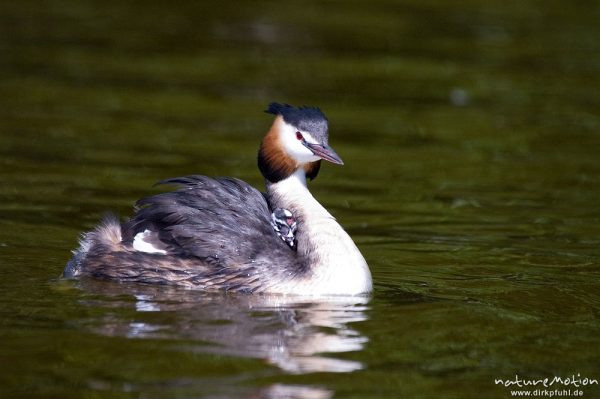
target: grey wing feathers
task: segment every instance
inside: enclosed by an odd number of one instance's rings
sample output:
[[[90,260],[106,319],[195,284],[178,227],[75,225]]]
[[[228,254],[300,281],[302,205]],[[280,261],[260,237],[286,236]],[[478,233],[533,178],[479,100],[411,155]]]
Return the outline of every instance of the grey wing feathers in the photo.
[[[265,256],[269,251],[290,256],[294,253],[277,236],[270,223],[270,211],[267,202],[260,192],[243,181],[232,178],[219,178],[215,179],[204,176],[189,176],[165,180],[158,184],[176,184],[183,187],[175,191],[163,193],[139,200],[136,205],[137,209],[134,217],[123,225],[123,240],[130,243],[135,235],[147,229],[157,232],[161,242],[166,245],[168,253],[186,257],[198,257],[211,264],[227,267],[250,263],[259,256]]]

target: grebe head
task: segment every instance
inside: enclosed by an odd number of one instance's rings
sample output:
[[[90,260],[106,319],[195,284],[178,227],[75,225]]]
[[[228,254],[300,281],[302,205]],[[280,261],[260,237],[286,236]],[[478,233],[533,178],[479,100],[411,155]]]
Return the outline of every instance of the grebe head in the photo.
[[[271,128],[263,140],[258,154],[258,165],[264,177],[273,183],[284,179],[302,167],[310,179],[314,179],[318,173],[322,159],[337,164],[343,164],[342,160],[328,144],[328,123],[327,119],[320,109],[315,107],[295,107],[285,104],[271,103],[266,111],[277,116]]]

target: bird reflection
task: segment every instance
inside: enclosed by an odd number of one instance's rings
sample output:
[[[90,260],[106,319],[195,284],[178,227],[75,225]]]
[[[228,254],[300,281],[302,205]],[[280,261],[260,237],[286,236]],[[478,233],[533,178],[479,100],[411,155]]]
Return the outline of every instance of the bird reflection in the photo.
[[[151,286],[134,286],[125,288],[123,285],[93,281],[81,281],[84,291],[89,294],[85,300],[89,305],[112,310],[103,313],[102,320],[90,321],[90,327],[97,333],[110,336],[124,336],[136,339],[156,338],[179,339],[186,344],[179,349],[186,351],[263,359],[289,373],[296,374],[314,372],[349,372],[363,369],[362,362],[335,358],[331,354],[362,350],[368,339],[350,326],[354,322],[366,320],[367,297],[331,297],[315,299],[295,297],[212,294]],[[280,385],[272,389],[284,389]]]

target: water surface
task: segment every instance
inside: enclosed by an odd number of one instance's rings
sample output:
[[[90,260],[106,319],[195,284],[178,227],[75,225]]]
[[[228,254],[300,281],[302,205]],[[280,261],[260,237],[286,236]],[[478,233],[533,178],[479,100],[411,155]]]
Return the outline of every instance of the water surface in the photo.
[[[214,5],[200,3],[62,1],[4,3],[0,5],[0,335],[0,397],[214,398],[261,397],[321,398],[338,397],[507,398],[510,390],[494,385],[494,378],[538,378],[577,375],[600,379],[600,210],[600,113],[600,8],[594,2],[392,2],[243,2]],[[260,188],[263,184],[255,164],[258,144],[271,121],[262,111],[270,101],[319,105],[329,117],[331,142],[346,163],[343,167],[325,165],[310,189],[347,229],[369,262],[376,286],[373,298],[311,300],[241,297],[89,281],[65,282],[58,278],[81,232],[92,228],[106,210],[127,216],[135,199],[160,191],[151,184],[164,178],[194,173],[242,178]],[[598,386],[583,388],[586,398],[600,395]]]

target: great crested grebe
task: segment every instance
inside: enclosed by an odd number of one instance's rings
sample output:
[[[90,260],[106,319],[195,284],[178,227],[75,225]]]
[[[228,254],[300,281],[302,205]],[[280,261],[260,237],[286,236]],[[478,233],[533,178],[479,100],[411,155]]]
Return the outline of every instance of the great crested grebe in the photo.
[[[166,180],[161,183],[182,185],[178,190],[141,199],[137,203],[133,218],[121,224],[115,217],[108,217],[94,230],[83,235],[78,248],[64,270],[64,277],[88,276],[125,282],[178,285],[196,289],[233,291],[251,293],[306,295],[357,295],[372,292],[372,281],[368,265],[352,240],[331,214],[310,194],[305,178],[313,179],[318,175],[321,159],[343,165],[342,160],[328,144],[328,121],[319,108],[293,106],[271,103],[266,112],[276,115],[275,121],[263,140],[258,153],[258,166],[266,181],[265,195],[243,181],[233,178],[211,178],[204,176],[190,176]]]

